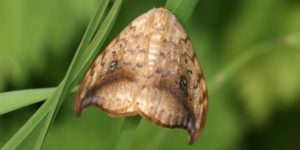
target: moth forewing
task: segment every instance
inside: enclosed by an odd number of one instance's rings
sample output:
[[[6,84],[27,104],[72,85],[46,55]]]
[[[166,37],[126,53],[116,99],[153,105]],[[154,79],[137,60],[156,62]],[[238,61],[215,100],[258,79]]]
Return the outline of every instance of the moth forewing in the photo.
[[[143,116],[154,123],[163,127],[176,128],[182,128],[188,131],[191,144],[195,142],[204,126],[207,110],[207,105],[208,101],[206,83],[195,52],[189,39],[185,31],[173,14],[164,8],[155,8],[140,16],[130,23],[102,52],[88,70],[77,94],[75,102],[75,110],[79,115],[85,107],[92,105],[97,106],[112,115],[117,116],[128,116],[137,114]]]

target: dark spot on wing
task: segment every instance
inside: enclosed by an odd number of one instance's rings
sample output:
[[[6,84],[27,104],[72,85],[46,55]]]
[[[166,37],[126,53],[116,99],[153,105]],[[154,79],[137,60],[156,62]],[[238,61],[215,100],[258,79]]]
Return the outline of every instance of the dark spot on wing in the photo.
[[[119,62],[115,60],[113,61],[112,61],[109,67],[109,71],[113,72],[117,67],[118,63]]]
[[[143,65],[139,63],[138,64],[137,62],[136,67],[141,68],[143,67]]]
[[[180,82],[179,82],[181,90],[186,91],[187,91],[188,82],[186,78],[183,76],[180,77]]]

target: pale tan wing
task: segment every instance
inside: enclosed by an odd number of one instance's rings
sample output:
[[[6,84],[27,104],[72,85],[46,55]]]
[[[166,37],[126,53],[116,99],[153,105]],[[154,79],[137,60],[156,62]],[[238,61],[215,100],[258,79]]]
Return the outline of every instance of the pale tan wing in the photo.
[[[97,58],[86,73],[77,95],[75,102],[75,108],[78,115],[86,107],[92,105],[97,106],[103,109],[111,115],[132,115],[136,114],[133,104],[134,98],[137,94],[139,86],[138,85],[144,62],[146,56],[142,45],[144,45],[144,39],[136,37],[144,33],[143,32],[144,17],[138,17],[117,36]]]
[[[80,114],[84,107],[91,105],[95,105],[103,109],[113,115],[132,115],[139,114],[159,125],[172,128],[177,127],[186,129],[190,135],[190,143],[192,144],[198,137],[204,125],[207,109],[207,91],[205,81],[195,53],[187,36],[186,33],[174,16],[166,9],[161,8],[157,9],[153,9],[134,20],[129,26],[124,29],[120,34],[98,57],[87,73],[77,95],[75,103],[76,112]]]
[[[204,125],[207,111],[207,91],[205,82],[195,53],[185,31],[173,15],[168,11],[164,9],[157,9],[150,11],[153,19],[148,24],[146,31],[150,41],[147,48],[148,60],[147,59],[148,70],[146,70],[148,76],[144,79],[146,84],[141,90],[140,95],[137,99],[137,102],[140,114],[159,125],[172,128],[177,127],[186,129],[190,135],[190,143],[192,144],[198,137]]]
[[[189,127],[188,125],[188,130],[190,130],[191,139],[190,137],[190,143],[194,143],[197,138],[199,137],[201,132],[204,127],[204,126],[206,119],[208,104],[208,91],[206,85],[206,84],[203,73],[199,64],[196,54],[193,49],[190,41],[188,40],[182,40],[179,45],[186,45],[183,47],[187,48],[181,53],[180,62],[181,69],[180,70],[181,80],[180,84],[181,90],[185,91],[185,92],[188,97],[187,101],[189,109],[192,113],[193,123],[194,125]]]

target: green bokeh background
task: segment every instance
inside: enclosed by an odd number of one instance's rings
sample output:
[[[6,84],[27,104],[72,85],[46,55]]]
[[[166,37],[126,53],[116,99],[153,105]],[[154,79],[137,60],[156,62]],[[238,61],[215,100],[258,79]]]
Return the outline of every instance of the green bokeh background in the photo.
[[[248,150],[252,149],[265,150],[295,150],[300,148],[300,37],[300,0],[200,0],[186,29],[195,48],[207,81],[209,90],[209,107],[206,126],[201,136],[195,144],[191,146],[187,144],[187,134],[182,130],[161,128],[143,119],[137,130],[132,149],[154,150],[158,149],[229,150]],[[8,1],[0,1],[0,92],[12,90],[56,86],[62,79],[73,56],[93,11],[96,7],[97,0],[12,0]],[[73,103],[74,97],[72,96],[64,102],[60,112],[48,134],[43,149],[101,149],[106,150],[113,149],[118,139],[123,118],[109,118],[107,114],[96,108],[90,108],[86,110],[81,118],[77,118],[73,110]],[[107,42],[111,41],[131,20],[152,8],[164,6],[165,0],[125,0],[119,16]],[[4,145],[35,111],[41,104],[37,104],[0,116],[0,146]],[[233,68],[253,53],[261,53],[245,63],[225,81],[222,80],[227,68]]]

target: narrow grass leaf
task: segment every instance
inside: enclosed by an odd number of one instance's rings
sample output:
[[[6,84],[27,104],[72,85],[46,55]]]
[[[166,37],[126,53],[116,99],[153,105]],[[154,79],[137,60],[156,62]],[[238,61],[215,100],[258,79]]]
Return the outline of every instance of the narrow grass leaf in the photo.
[[[73,68],[74,62],[78,61],[79,59],[78,57],[83,55],[83,51],[82,53],[76,54],[71,64],[67,74],[66,76],[55,92],[49,100],[44,103],[42,107],[40,107],[36,113],[30,118],[14,136],[4,145],[3,149],[14,149],[18,147],[28,136],[33,130],[46,116],[50,110],[55,110],[56,107],[59,102],[60,99],[62,99],[63,90],[65,86],[65,79],[68,79],[69,76],[72,71],[71,69]],[[50,118],[51,121],[53,114],[52,112],[51,117],[47,118],[41,133],[42,140],[37,141],[36,145],[35,146],[36,149],[39,149],[41,145],[49,126],[49,121],[46,121]],[[81,47],[85,47],[84,46],[86,42],[81,42],[83,43]],[[90,34],[86,34],[92,36],[95,34],[87,32]],[[97,11],[98,13],[101,12],[105,12],[103,11]],[[104,16],[102,15],[97,15],[100,16]],[[87,37],[91,37],[89,36],[84,36]],[[93,28],[94,30],[97,28]],[[81,49],[84,50],[84,48]],[[69,85],[71,85],[70,82]],[[105,5],[100,5],[103,6]],[[89,31],[92,32],[94,31]],[[64,90],[67,91],[69,90]],[[44,130],[45,132],[42,131]]]
[[[138,126],[141,120],[141,117],[139,116],[134,116],[132,117],[126,117],[124,121],[122,126],[121,131],[122,132],[120,136],[117,144],[115,148],[115,150],[125,150],[130,149],[131,144],[133,141],[136,129]]]
[[[30,134],[41,122],[45,117],[48,114],[51,104],[49,100],[45,102],[31,117],[18,131],[2,148],[2,150],[7,150],[16,149]]]
[[[56,102],[57,102],[53,107],[47,117],[46,122],[43,127],[38,139],[35,145],[35,149],[40,149],[44,140],[49,127],[56,115],[61,105],[67,94],[70,90],[72,88],[73,82],[75,79],[74,75],[75,75],[79,74],[80,70],[77,69],[80,68],[84,68],[84,66],[88,67],[93,60],[94,58],[97,54],[97,50],[99,51],[103,44],[115,21],[119,11],[121,4],[122,0],[116,0],[100,28],[96,34],[90,45],[94,46],[93,45],[94,41],[97,40],[94,47],[90,50],[95,56],[93,57],[86,57],[85,55],[93,56],[92,54],[88,53],[83,53],[82,52],[83,56],[77,57],[75,57],[79,55],[74,56],[73,63],[70,65],[69,70],[65,78],[66,83],[61,85],[63,88],[61,93]],[[80,57],[85,59],[81,59],[82,60],[90,60],[88,61],[80,62],[80,61]],[[77,51],[82,51],[85,49],[80,49]],[[87,49],[91,48],[89,46]],[[79,63],[75,63],[78,61],[79,61]],[[99,37],[101,38],[96,38]]]
[[[74,84],[79,80],[81,80],[86,71],[95,58],[99,53],[102,49],[103,45],[111,30],[114,24],[119,13],[120,8],[123,1],[124,0],[116,0],[110,11],[97,32],[93,40],[92,40],[90,44],[85,51],[87,52],[85,56],[83,57],[85,58],[81,64],[83,64],[76,69],[78,69],[77,72],[72,74],[72,83]]]
[[[9,92],[1,93],[0,96],[0,115],[4,114],[17,109],[36,103],[46,100],[50,95],[54,92],[55,88],[43,88],[39,89],[35,89],[23,90]]]
[[[167,0],[165,7],[171,11],[180,21],[183,25],[186,25],[189,21],[196,7],[199,0]]]
[[[109,1],[110,0],[103,0],[99,2],[98,7],[96,10],[95,14],[92,17],[89,23],[84,35],[80,44],[78,47],[78,48],[71,64],[70,67],[75,66],[74,69],[75,70],[79,70],[77,69],[76,68],[76,66],[80,66],[80,63],[82,63],[82,59],[86,59],[85,55],[89,52],[86,49],[92,40],[98,28],[103,20],[104,16],[105,13],[108,7]]]

